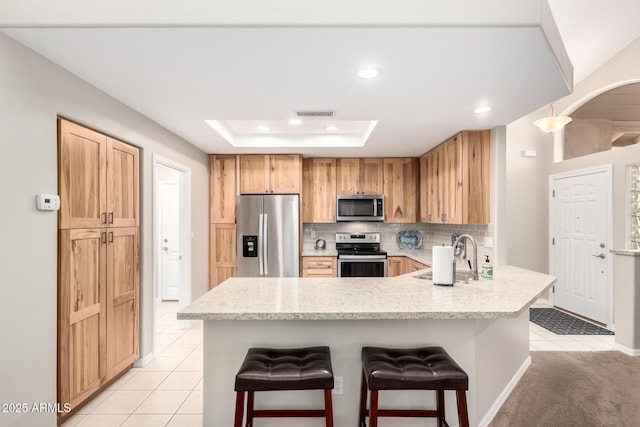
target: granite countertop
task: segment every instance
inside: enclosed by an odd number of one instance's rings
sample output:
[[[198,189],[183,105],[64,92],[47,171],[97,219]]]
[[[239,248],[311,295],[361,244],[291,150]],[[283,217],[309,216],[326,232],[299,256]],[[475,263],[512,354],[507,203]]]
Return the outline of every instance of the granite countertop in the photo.
[[[640,256],[640,250],[636,249],[635,250],[631,249],[612,249],[611,248],[610,253],[618,255],[631,256]]]
[[[478,319],[515,318],[526,309],[547,289],[556,282],[556,277],[511,266],[494,266],[494,280],[472,281],[468,284],[457,283],[452,287],[434,286],[431,281],[415,278],[420,272],[387,278],[230,278],[179,312],[178,319],[207,320],[341,320],[364,319]]]

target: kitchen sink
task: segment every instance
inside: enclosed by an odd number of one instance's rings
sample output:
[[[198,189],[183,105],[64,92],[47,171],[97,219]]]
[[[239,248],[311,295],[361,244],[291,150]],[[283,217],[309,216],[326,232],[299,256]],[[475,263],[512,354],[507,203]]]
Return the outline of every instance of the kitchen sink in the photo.
[[[471,272],[461,271],[456,271],[455,280],[455,282],[463,282],[468,283],[468,282],[471,277]],[[432,276],[432,272],[429,272],[414,276],[416,278],[426,280],[432,280],[433,274]]]

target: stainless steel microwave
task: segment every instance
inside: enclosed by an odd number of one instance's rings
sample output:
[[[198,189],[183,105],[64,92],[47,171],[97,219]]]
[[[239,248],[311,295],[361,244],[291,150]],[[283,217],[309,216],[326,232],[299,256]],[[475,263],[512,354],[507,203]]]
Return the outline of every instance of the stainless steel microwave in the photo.
[[[337,212],[336,219],[339,222],[354,221],[384,221],[384,199],[383,195],[338,195],[336,204]]]

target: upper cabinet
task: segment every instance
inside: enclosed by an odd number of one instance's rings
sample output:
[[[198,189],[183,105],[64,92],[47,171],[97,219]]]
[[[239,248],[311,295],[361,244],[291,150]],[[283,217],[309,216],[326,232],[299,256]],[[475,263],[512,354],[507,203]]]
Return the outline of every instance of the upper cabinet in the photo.
[[[337,185],[336,192],[338,195],[349,194],[382,194],[383,190],[383,163],[382,159],[376,158],[341,158],[337,160]]]
[[[301,189],[301,170],[302,164],[300,155],[240,155],[240,194],[299,194]]]
[[[384,168],[384,189],[383,193],[385,197],[385,221],[389,223],[416,223],[417,205],[418,173],[418,163],[416,158],[388,158],[383,160]]]
[[[238,175],[237,156],[233,155],[210,155],[210,223],[235,223],[236,215],[236,202]]]
[[[59,225],[60,229],[139,226],[138,183],[139,152],[137,148],[78,125],[63,119],[58,119],[59,163],[60,172],[59,188],[61,200],[61,207],[59,215]]]
[[[336,158],[310,158],[303,160],[303,223],[333,223],[336,219]]]
[[[486,131],[467,132],[463,134],[463,154],[462,158],[463,164],[463,182],[468,186],[468,190],[463,199],[463,207],[466,217],[466,223],[471,224],[488,224],[490,219],[490,133],[487,129]]]
[[[490,222],[489,207],[489,130],[482,131],[464,131],[441,144],[420,158],[420,218],[420,222],[461,224],[486,224]]]

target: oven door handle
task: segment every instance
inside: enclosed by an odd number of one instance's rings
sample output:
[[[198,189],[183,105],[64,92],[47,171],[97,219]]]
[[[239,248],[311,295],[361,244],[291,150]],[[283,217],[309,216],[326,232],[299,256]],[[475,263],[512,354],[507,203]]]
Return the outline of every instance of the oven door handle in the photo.
[[[360,260],[365,261],[378,260],[382,260],[387,259],[387,255],[339,255],[338,259],[341,260],[357,261]]]

